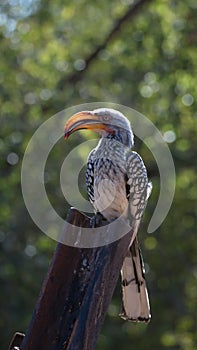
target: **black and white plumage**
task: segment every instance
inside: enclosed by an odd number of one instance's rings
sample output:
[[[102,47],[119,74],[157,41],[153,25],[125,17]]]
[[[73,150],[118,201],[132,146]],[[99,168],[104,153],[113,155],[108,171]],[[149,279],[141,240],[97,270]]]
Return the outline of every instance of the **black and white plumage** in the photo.
[[[87,128],[96,131],[102,136],[96,148],[92,150],[88,158],[86,177],[86,182],[89,199],[93,205],[96,214],[101,214],[109,222],[121,216],[125,217],[130,223],[134,232],[132,240],[123,264],[121,273],[122,277],[123,310],[122,317],[127,320],[147,322],[150,320],[150,310],[145,278],[143,262],[137,238],[137,234],[141,218],[151,191],[151,185],[148,181],[146,168],[140,156],[136,152],[130,151],[133,144],[133,133],[128,120],[123,114],[115,110],[102,108],[89,112],[80,112],[71,117],[67,123],[65,129],[65,139],[75,130]]]

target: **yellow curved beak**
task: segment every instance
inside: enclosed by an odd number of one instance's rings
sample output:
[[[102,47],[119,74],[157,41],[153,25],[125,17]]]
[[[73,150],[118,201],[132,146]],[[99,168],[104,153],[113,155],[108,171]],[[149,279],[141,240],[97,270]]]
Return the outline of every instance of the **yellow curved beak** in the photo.
[[[65,126],[64,134],[64,138],[66,139],[74,132],[78,130],[85,129],[87,129],[99,132],[100,130],[104,130],[109,131],[109,126],[101,122],[99,116],[94,114],[90,111],[83,111],[75,114],[68,120]]]

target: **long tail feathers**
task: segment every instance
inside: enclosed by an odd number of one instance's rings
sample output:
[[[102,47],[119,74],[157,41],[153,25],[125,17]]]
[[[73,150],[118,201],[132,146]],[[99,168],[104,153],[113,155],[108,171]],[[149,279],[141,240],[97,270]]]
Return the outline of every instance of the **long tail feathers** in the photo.
[[[128,253],[124,261],[121,273],[122,277],[122,286],[123,308],[121,317],[126,320],[137,322],[149,322],[151,317],[150,312],[149,300],[147,291],[145,278],[144,273],[144,266],[140,249],[138,242],[137,237],[136,237],[133,242],[128,251]]]

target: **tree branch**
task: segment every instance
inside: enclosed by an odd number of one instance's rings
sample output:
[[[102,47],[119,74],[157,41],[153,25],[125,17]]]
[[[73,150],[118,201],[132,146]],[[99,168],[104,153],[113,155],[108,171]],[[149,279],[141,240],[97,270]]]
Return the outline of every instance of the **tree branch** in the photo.
[[[128,21],[131,20],[142,7],[145,3],[149,3],[153,0],[139,0],[139,1],[134,4],[134,5],[130,6],[126,13],[116,22],[111,30],[102,43],[97,47],[95,49],[86,59],[84,59],[85,63],[85,67],[82,71],[78,71],[71,74],[70,76],[64,77],[60,80],[58,84],[58,88],[63,89],[66,83],[75,83],[80,80],[82,75],[87,71],[89,67],[94,61],[97,57],[99,53],[100,52],[106,48],[109,42],[115,38],[121,29],[124,24]]]

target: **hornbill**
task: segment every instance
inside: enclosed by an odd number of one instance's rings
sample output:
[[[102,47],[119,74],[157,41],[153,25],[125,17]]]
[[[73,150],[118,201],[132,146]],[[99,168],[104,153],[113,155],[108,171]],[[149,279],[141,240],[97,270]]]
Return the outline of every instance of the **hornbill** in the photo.
[[[149,322],[151,316],[144,272],[144,266],[138,241],[137,234],[141,218],[153,185],[148,181],[146,168],[139,154],[131,150],[134,144],[134,136],[128,119],[120,112],[114,109],[102,108],[91,111],[84,111],[74,114],[67,122],[65,126],[65,140],[76,130],[87,129],[97,132],[102,136],[96,148],[92,150],[88,157],[86,176],[86,183],[89,200],[93,205],[95,213],[95,219],[100,217],[108,222],[116,219],[121,216],[128,220],[133,231],[132,239],[126,256],[124,260],[121,272],[122,280],[122,293],[123,299],[122,318],[127,320],[139,322]],[[95,220],[93,225],[98,224],[98,220]]]

